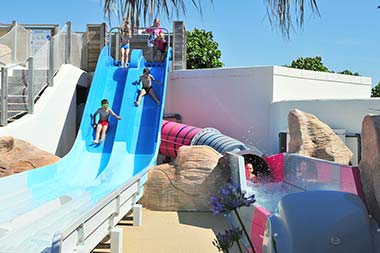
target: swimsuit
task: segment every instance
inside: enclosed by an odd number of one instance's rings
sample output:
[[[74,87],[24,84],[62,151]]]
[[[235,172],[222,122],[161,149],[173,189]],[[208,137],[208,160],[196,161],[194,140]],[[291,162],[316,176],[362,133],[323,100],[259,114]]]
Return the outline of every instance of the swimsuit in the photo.
[[[130,45],[129,47],[129,44],[122,44],[120,47],[120,48],[129,49]]]
[[[152,88],[152,86],[148,87],[143,87],[143,89],[147,92],[145,93],[149,93],[149,92]]]
[[[99,120],[98,124],[102,125],[103,126],[108,126],[109,124],[109,122],[108,121],[100,120]]]
[[[152,88],[151,80],[155,80],[153,76],[150,73],[148,77],[146,77],[143,75],[140,76],[140,79],[142,83],[143,89],[147,92],[145,93],[149,93],[149,92]]]

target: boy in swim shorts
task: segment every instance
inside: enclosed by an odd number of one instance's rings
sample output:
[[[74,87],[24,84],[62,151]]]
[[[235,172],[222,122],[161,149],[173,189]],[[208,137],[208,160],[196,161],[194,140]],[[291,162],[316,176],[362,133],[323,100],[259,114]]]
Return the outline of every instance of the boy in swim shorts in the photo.
[[[150,72],[149,68],[144,68],[143,73],[140,77],[140,80],[137,82],[142,82],[142,85],[143,87],[136,101],[135,102],[135,106],[139,106],[139,104],[141,101],[142,97],[146,95],[146,94],[150,94],[155,102],[158,104],[156,105],[160,105],[160,102],[156,96],[152,88],[152,81],[156,82],[157,84],[161,84],[161,82],[160,82],[153,77],[150,73]]]
[[[92,143],[98,144],[104,141],[104,140],[106,136],[106,132],[108,128],[109,122],[109,118],[111,114],[119,120],[121,120],[121,117],[114,113],[111,108],[109,108],[108,109],[109,103],[107,99],[103,99],[101,102],[101,108],[100,108],[94,113],[93,118],[93,126],[96,130],[96,135],[95,139]],[[99,120],[97,124],[96,123],[96,117],[98,113],[99,115]],[[99,143],[99,138],[101,132],[101,138]]]

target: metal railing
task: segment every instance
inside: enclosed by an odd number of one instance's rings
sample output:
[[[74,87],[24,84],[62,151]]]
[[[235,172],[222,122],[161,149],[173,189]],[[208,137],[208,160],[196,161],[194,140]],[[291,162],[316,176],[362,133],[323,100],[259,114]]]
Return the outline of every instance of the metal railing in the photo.
[[[34,75],[34,64],[33,57],[29,57],[27,60],[7,66],[1,67],[1,107],[0,125],[3,126],[7,125],[9,119],[8,115],[9,109],[8,111],[9,99],[11,97],[26,97],[23,95],[18,95],[8,94],[9,84],[8,76],[9,70],[21,65],[28,64],[28,82],[26,83],[27,89],[27,111],[21,111],[21,113],[30,113],[30,114],[34,112],[34,80],[35,82]],[[16,104],[24,104],[22,103],[13,103]]]
[[[109,31],[106,40],[106,44],[110,45],[109,46],[109,56],[113,55],[112,54],[112,32],[116,30],[118,31],[118,32],[115,33],[115,40],[116,38],[115,45],[115,55],[114,59],[116,60],[119,54],[119,33],[120,28],[122,27],[112,27]],[[139,31],[143,31],[147,34],[149,34],[145,32],[146,29],[160,29],[164,31],[165,31],[165,35],[167,38],[168,46],[169,48],[171,40],[170,37],[170,33],[168,29],[163,27],[138,27],[137,29],[136,27],[137,35]],[[132,35],[131,41],[133,41],[134,36]]]
[[[29,29],[41,29],[45,30],[49,29],[52,31],[46,39],[46,42],[36,49],[32,51],[32,32],[28,31],[29,35],[27,36],[29,43],[19,42],[26,39],[25,35],[20,35],[21,40],[19,40],[18,35],[15,29],[4,35],[11,38],[10,53],[10,59],[6,63],[0,64],[1,73],[0,112],[0,126],[5,126],[11,121],[25,114],[34,112],[34,104],[46,88],[54,86],[54,76],[62,64],[71,64],[78,65],[81,55],[77,55],[77,51],[81,53],[82,47],[78,48],[78,44],[82,45],[81,38],[82,34],[73,33],[70,21],[65,24],[65,28],[60,32],[58,32],[58,26],[38,25],[25,25]],[[27,60],[17,62],[18,49],[24,50],[28,47],[27,55],[20,58]],[[14,67],[16,71],[20,76],[12,76]],[[10,27],[21,26],[14,22]],[[28,74],[22,70],[29,70]],[[17,109],[13,111],[12,107]]]

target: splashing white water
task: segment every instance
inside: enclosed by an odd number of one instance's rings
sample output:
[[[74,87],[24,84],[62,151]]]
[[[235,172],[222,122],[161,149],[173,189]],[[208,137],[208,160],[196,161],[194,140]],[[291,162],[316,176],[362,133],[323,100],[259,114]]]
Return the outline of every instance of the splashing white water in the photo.
[[[256,201],[255,204],[263,207],[272,213],[276,210],[278,202],[285,196],[290,193],[298,192],[302,191],[302,190],[284,182],[272,183],[253,183],[247,182],[247,192],[248,196],[255,194]]]

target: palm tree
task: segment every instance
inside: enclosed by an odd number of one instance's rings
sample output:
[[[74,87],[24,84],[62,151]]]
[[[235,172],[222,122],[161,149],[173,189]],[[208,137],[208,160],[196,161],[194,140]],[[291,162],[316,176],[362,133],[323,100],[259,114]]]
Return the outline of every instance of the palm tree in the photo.
[[[164,13],[166,17],[171,18],[173,13],[177,15],[180,13],[186,15],[186,4],[190,3],[195,6],[200,13],[202,13],[201,0],[193,0],[189,1],[183,0],[106,0],[102,0],[104,3],[104,11],[105,17],[110,17],[111,13],[115,13],[120,23],[122,18],[123,17],[127,17],[133,25],[140,26],[140,18],[142,17],[146,24],[147,19],[152,20],[153,17],[158,15]],[[305,4],[309,3],[312,13],[319,15],[317,0],[264,0],[266,4],[268,17],[270,23],[278,25],[283,35],[289,38],[289,33],[293,26],[294,21],[300,27],[302,27],[304,22]],[[214,0],[208,0],[213,4]],[[293,22],[293,15],[295,15],[295,19]]]
[[[123,17],[127,17],[130,21],[133,27],[140,27],[140,18],[143,18],[144,24],[146,24],[147,19],[152,20],[154,16],[158,16],[159,14],[164,13],[166,17],[171,18],[173,13],[177,15],[177,16],[181,13],[186,15],[186,4],[190,1],[180,0],[115,0],[101,0],[104,4],[104,14],[106,18],[110,18],[112,12],[116,16],[120,24]],[[200,0],[191,0],[191,3],[195,6],[197,10],[201,13],[201,5]],[[212,2],[214,0],[209,0]]]

